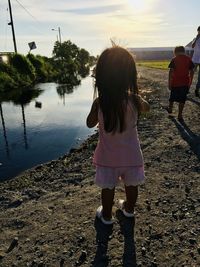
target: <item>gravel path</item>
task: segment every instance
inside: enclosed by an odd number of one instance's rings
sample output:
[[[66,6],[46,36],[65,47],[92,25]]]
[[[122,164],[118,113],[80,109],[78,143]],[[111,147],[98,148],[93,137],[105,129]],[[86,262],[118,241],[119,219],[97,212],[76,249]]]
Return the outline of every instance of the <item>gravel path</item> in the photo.
[[[105,227],[95,217],[95,210],[100,202],[100,190],[93,184],[94,170],[91,164],[91,159],[97,140],[97,134],[91,137],[78,149],[56,160],[27,171],[14,179],[0,184],[0,267],[40,267],[44,266],[53,267],[89,266],[98,267],[111,266],[109,267],[134,266],[151,267],[155,266],[166,267],[196,267],[200,266],[200,140],[200,99],[194,97],[194,85],[191,91],[184,112],[185,121],[181,124],[176,118],[177,108],[173,117],[168,117],[166,109],[168,94],[166,87],[167,83],[167,71],[144,68],[139,68],[139,86],[151,104],[151,112],[145,116],[141,117],[138,128],[145,161],[146,179],[145,185],[141,186],[136,211],[135,221],[125,219],[116,205],[113,210],[116,221],[113,227]],[[124,187],[119,187],[116,192],[116,199],[124,196]]]

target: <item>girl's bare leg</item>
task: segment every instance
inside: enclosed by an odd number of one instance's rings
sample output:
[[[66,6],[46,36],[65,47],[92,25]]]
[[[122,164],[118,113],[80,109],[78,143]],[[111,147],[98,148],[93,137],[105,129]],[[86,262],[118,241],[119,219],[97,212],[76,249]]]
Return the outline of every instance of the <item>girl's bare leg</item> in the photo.
[[[109,189],[105,188],[107,189],[102,189],[101,195],[103,210],[103,218],[106,220],[110,220],[112,217],[112,209],[114,197],[115,192],[115,188],[111,189]]]
[[[138,186],[125,186],[126,198],[125,207],[125,211],[127,211],[129,213],[133,213],[134,211],[135,206],[138,196]]]
[[[182,119],[182,114],[184,106],[184,103],[179,103],[179,108],[178,115],[178,119]]]

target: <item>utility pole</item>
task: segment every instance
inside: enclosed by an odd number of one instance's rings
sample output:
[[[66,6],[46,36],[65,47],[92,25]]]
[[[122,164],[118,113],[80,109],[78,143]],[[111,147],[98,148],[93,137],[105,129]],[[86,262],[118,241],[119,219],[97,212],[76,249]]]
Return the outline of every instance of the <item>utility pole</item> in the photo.
[[[14,25],[13,21],[12,12],[11,4],[10,0],[8,0],[9,7],[10,17],[10,21],[11,19],[10,23],[7,24],[10,25],[11,25],[12,29],[13,40],[15,53],[17,53],[17,48],[15,36]]]
[[[58,30],[55,29],[53,28],[51,30],[53,31],[58,31],[58,35],[57,35],[57,41],[59,41],[59,43],[61,44],[61,30],[60,30],[60,27],[58,27]],[[60,37],[58,38],[58,36]],[[59,39],[59,40],[58,39]]]
[[[60,27],[58,27],[59,35],[59,39],[61,45],[61,34]]]

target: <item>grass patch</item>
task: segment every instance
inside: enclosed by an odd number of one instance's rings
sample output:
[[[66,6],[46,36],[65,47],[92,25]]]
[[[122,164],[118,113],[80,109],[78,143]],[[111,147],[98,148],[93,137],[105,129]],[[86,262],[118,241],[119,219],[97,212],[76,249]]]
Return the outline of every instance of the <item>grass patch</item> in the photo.
[[[168,69],[168,64],[169,66],[170,61],[166,60],[161,61],[157,61],[151,60],[153,61],[141,61],[137,62],[138,67],[139,66],[142,66],[151,68],[162,69]]]

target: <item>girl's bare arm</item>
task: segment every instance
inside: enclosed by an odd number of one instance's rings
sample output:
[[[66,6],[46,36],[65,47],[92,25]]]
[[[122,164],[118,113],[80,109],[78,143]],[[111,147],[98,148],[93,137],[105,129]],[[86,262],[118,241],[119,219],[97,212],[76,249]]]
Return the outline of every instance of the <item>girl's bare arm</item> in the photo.
[[[168,78],[168,89],[171,90],[171,85],[172,75],[174,70],[171,68],[170,67]]]
[[[99,102],[98,104],[98,99],[99,98],[95,99],[93,103],[89,114],[87,118],[86,123],[87,127],[92,128],[97,125],[98,121],[98,110]]]
[[[137,95],[140,106],[140,111],[143,112],[148,112],[150,110],[150,106],[148,102],[139,95]]]

